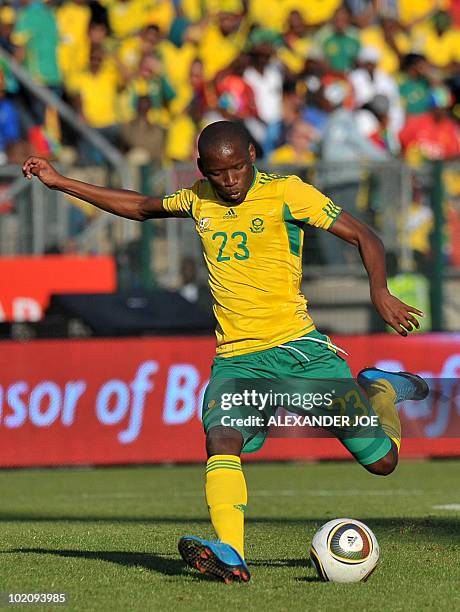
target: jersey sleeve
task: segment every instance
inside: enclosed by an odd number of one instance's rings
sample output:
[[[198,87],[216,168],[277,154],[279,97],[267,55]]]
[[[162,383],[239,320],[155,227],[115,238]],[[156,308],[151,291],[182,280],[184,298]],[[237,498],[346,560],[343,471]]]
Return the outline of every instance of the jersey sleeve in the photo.
[[[310,225],[327,230],[332,226],[342,211],[341,207],[336,205],[326,196],[311,185],[304,183],[299,177],[293,176],[286,180],[284,198],[284,221],[303,222]]]
[[[197,200],[197,196],[194,188],[183,188],[178,190],[173,194],[164,196],[162,203],[163,209],[175,217],[193,217],[193,209]]]

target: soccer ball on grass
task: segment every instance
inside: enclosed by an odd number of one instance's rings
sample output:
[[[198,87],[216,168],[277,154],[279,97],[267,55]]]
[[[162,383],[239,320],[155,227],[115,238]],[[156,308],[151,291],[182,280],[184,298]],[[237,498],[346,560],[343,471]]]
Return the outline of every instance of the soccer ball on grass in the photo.
[[[313,539],[310,551],[310,560],[315,567],[320,578],[325,581],[344,583],[352,583],[366,580],[375,569],[379,558],[379,545],[373,532],[363,523],[354,519],[343,518],[332,520],[326,523],[318,530]]]

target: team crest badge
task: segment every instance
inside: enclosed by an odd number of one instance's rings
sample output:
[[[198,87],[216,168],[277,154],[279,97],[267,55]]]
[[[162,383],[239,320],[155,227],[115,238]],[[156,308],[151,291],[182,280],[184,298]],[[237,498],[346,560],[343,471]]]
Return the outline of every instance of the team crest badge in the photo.
[[[264,223],[263,219],[257,217],[253,219],[252,220],[250,231],[253,233],[262,233],[264,230]]]
[[[211,221],[210,218],[202,217],[204,218],[200,218],[198,226],[199,231],[202,232],[208,231],[210,228]]]

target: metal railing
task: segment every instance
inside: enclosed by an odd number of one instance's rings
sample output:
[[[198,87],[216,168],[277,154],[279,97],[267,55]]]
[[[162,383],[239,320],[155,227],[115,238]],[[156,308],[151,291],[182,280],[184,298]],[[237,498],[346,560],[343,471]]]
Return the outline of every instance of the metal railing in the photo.
[[[121,152],[96,130],[86,125],[79,117],[74,110],[52,91],[36,82],[26,70],[20,66],[10,54],[0,47],[0,57],[8,66],[11,72],[25,89],[35,98],[39,100],[44,104],[55,109],[61,119],[71,127],[81,140],[90,143],[101,155],[106,162],[110,177],[110,181],[123,188],[128,189],[133,187],[131,172]],[[32,198],[34,203],[31,214],[33,227],[29,229],[33,236],[33,252],[47,249],[46,228],[42,228],[41,224],[48,216],[51,211],[44,209],[49,201],[54,200],[52,195],[43,196],[43,189],[36,186],[33,181],[31,189],[33,193]],[[81,232],[73,236],[84,251],[94,251],[96,243],[100,241],[102,235],[110,224],[101,216],[100,218],[94,218],[92,223],[87,224]],[[73,235],[70,227],[66,237],[66,225],[64,212],[56,212],[59,226],[61,230],[61,242]],[[125,223],[121,226],[124,240],[132,239],[133,235],[132,226]],[[27,189],[21,186],[19,180],[14,189],[22,193]],[[11,169],[7,169],[3,176],[10,173],[13,178],[15,172]],[[6,198],[0,198],[0,207],[2,202]]]
[[[69,233],[69,219],[70,205],[60,192],[52,192],[46,188],[38,181],[26,181],[22,175],[19,166],[0,166],[0,255],[9,256],[31,254],[42,254],[55,248]]]
[[[398,162],[350,165],[350,172],[344,172],[346,165],[319,163],[312,167],[259,165],[262,170],[297,175],[330,196],[332,200],[371,226],[379,234],[388,250],[395,254],[401,269],[410,270],[413,266],[413,252],[406,234],[402,230],[409,215],[412,196],[412,172],[404,165]],[[71,213],[80,210],[78,203],[43,187],[36,181],[23,181],[18,167],[7,166],[0,169],[0,180],[7,190],[0,194],[0,211],[3,202],[8,199],[15,202],[12,213],[20,206],[23,223],[18,227],[17,252],[43,252],[52,245],[62,246],[69,238],[75,239],[83,252],[98,253],[109,252],[114,254],[141,239],[142,233],[140,224],[97,211],[88,206],[81,214],[85,218],[80,228],[73,226],[68,218]],[[201,248],[192,219],[170,219],[151,222],[154,228],[153,241],[163,245],[161,249],[155,247],[156,256],[152,261],[152,272],[161,284],[172,287],[177,285],[181,259],[191,257],[201,264]],[[362,266],[353,254],[355,249],[346,245],[341,249],[337,239],[307,227],[304,251],[304,265],[309,274],[362,273]],[[151,172],[144,167],[134,187],[145,193],[159,196],[173,192],[180,187],[190,186],[201,176],[193,164],[177,164],[168,168]],[[63,171],[82,180],[99,184],[114,184],[113,176],[104,168],[77,168]],[[0,224],[9,216],[7,212],[0,216]],[[55,208],[58,201],[63,209]],[[26,201],[31,209],[27,211]]]

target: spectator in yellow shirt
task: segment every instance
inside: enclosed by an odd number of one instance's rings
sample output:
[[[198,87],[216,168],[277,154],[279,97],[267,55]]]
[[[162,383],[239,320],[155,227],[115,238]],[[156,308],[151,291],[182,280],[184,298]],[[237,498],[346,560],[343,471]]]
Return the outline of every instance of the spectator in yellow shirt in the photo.
[[[287,143],[274,150],[269,158],[269,162],[273,164],[286,164],[303,166],[312,164],[316,159],[312,149],[314,144],[318,139],[318,132],[303,120],[297,120],[292,125],[287,134]]]
[[[84,55],[85,44],[88,37],[88,28],[91,17],[91,11],[86,0],[68,0],[56,10],[56,17],[59,33],[58,61],[64,80],[66,80],[68,74],[75,68],[75,64],[82,67],[85,60]]]
[[[207,18],[207,17],[216,15],[220,11],[224,11],[237,14],[243,14],[245,11],[245,6],[246,0],[180,0],[180,13],[188,20],[195,23]],[[254,0],[251,0],[251,5]]]
[[[168,37],[161,40],[158,51],[163,63],[165,71],[177,95],[172,104],[171,111],[174,115],[183,112],[183,102],[186,98],[190,90],[190,83],[189,76],[192,65],[198,54],[198,46],[195,38],[196,26],[191,25],[189,21],[183,18],[178,18],[173,21]]]
[[[139,31],[146,25],[148,17],[148,3],[140,0],[118,0],[112,3],[108,7],[109,24],[113,34],[117,39],[122,39]]]
[[[425,56],[428,62],[439,68],[448,69],[454,68],[460,61],[460,30],[452,27],[451,18],[447,12],[440,11],[428,22],[414,27],[412,34],[413,47],[414,51]]]
[[[360,39],[363,47],[372,47],[378,49],[380,53],[380,60],[377,68],[389,74],[395,75],[400,69],[400,62],[403,57],[411,51],[411,41],[409,35],[395,18],[388,16],[381,16],[376,23],[360,30]]]
[[[155,24],[159,27],[161,32],[168,33],[175,17],[175,9],[173,0],[151,0],[148,2],[143,1],[146,6],[146,11],[145,24]]]
[[[303,70],[308,53],[312,45],[312,40],[310,35],[308,35],[308,29],[302,14],[297,10],[293,10],[289,15],[286,28],[283,34],[285,45],[278,50],[278,57],[289,70],[292,74],[298,74]]]
[[[176,94],[165,73],[160,58],[152,54],[147,55],[142,58],[137,72],[128,85],[127,92],[131,113],[131,119],[136,111],[139,97],[144,96],[149,97],[151,104],[151,110],[149,114],[149,120],[163,127],[167,128],[170,120],[169,106]]]
[[[303,14],[307,24],[317,27],[331,20],[335,13],[342,3],[342,0],[308,0],[308,2],[298,4],[303,7]]]
[[[206,80],[209,81],[215,77],[217,73],[227,67],[240,53],[245,44],[248,32],[247,24],[240,14],[225,12],[220,12],[217,16],[203,32],[199,49],[199,54],[204,66],[204,75]]]
[[[312,26],[317,27],[331,20],[335,12],[342,3],[341,0],[308,0],[306,3],[299,0],[252,0],[249,4],[249,13],[250,21],[262,27],[272,29],[282,33],[290,13],[295,10],[299,11],[308,26]]]
[[[84,68],[88,58],[85,52],[88,36],[88,28],[91,17],[91,12],[86,0],[68,0],[56,10],[56,17],[60,39],[58,49],[58,62],[65,82],[69,73],[76,70]]]
[[[89,69],[72,79],[73,103],[83,120],[91,127],[96,129],[111,142],[116,145],[118,141],[119,131],[118,127],[119,117],[117,104],[118,92],[122,84],[119,74],[112,65],[104,61],[104,51],[100,48],[94,48],[90,55]],[[97,161],[94,157],[92,151],[86,150],[85,154],[92,161]]]
[[[74,49],[74,54],[70,61],[64,74],[64,84],[67,91],[72,89],[75,78],[83,72],[89,69],[91,51],[96,48],[102,50],[104,59],[103,62],[105,66],[111,63],[114,70],[116,57],[113,53],[114,49],[114,41],[110,38],[108,27],[104,22],[94,22],[90,21],[88,25],[88,29],[85,37],[75,41]],[[124,68],[121,73],[125,73]]]
[[[449,0],[398,0],[399,18],[402,24],[409,27],[418,22],[430,16],[440,9],[448,8]]]
[[[128,38],[122,42],[118,49],[117,55],[121,62],[129,72],[133,73],[137,71],[142,57],[153,53],[156,51],[161,40],[161,35],[159,26],[155,24],[149,24],[143,28],[140,32]]]
[[[171,122],[167,135],[166,152],[167,159],[175,161],[187,161],[196,160],[197,155],[196,144],[198,133],[205,113],[208,109],[209,102],[215,105],[215,94],[210,84],[204,81],[203,72],[203,66],[201,60],[195,58],[190,67],[188,77],[188,89],[187,96],[183,98],[183,111],[175,116]]]

